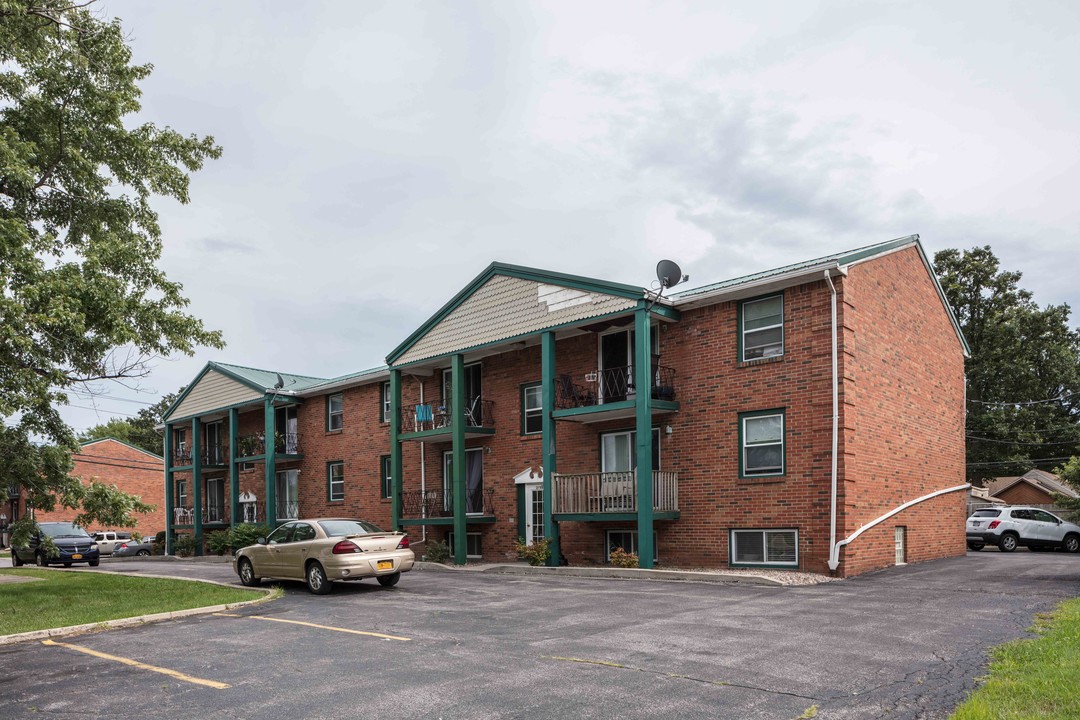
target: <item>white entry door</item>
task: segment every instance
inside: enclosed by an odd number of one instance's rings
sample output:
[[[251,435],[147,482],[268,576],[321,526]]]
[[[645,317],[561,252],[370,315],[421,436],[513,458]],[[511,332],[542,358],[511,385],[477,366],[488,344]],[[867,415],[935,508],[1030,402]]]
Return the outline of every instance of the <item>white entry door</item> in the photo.
[[[539,539],[544,538],[544,521],[543,484],[537,483],[525,485],[525,542],[530,545]]]

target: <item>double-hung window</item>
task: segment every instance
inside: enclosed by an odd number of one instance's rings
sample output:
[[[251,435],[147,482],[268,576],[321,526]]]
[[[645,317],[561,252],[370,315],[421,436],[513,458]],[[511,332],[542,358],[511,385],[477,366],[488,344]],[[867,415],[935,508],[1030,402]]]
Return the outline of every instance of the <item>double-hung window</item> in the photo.
[[[341,430],[343,427],[343,394],[340,393],[327,396],[327,431],[333,431]]]
[[[542,396],[542,384],[537,383],[527,385],[522,387],[521,409],[522,425],[522,434],[527,435],[541,433],[543,419]]]
[[[785,412],[781,410],[769,410],[749,413],[744,413],[739,416],[740,430],[740,477],[746,478],[784,475],[785,471]]]
[[[740,361],[745,361],[780,356],[784,354],[783,294],[747,301],[739,304],[739,331]]]
[[[385,382],[381,384],[380,405],[380,422],[384,423],[389,422],[391,413],[391,403],[390,382]]]
[[[385,455],[380,457],[381,487],[381,498],[392,498],[391,455]]]
[[[337,462],[331,462],[327,464],[328,485],[328,499],[332,502],[344,500],[345,496],[344,479],[344,463],[339,461]]]

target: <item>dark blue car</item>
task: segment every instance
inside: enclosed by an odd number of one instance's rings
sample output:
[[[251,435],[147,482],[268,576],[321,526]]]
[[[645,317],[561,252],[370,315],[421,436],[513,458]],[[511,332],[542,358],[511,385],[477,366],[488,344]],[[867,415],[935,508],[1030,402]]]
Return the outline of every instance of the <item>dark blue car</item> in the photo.
[[[40,531],[31,537],[26,547],[12,547],[12,564],[16,567],[30,563],[45,567],[51,564],[63,564],[66,568],[76,563],[87,563],[90,567],[99,566],[100,558],[97,544],[85,530],[69,522],[44,522],[39,524]],[[60,554],[51,556],[43,545],[44,536],[50,537]]]

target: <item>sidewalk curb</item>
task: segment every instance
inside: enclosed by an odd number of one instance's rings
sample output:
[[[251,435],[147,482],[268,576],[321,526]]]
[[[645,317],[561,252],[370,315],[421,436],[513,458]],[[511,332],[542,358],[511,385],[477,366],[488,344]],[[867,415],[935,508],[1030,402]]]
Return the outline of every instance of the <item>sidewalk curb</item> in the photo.
[[[39,630],[0,636],[0,647],[19,643],[80,634],[92,631],[119,628],[219,612],[270,601],[276,592],[274,588],[263,588],[264,597],[241,602],[144,615],[92,623]],[[211,580],[155,575],[139,575],[142,577],[200,582],[234,588],[232,584]],[[93,572],[131,577],[130,575],[94,569],[87,572]],[[245,588],[255,590],[261,588]]]
[[[419,561],[415,564],[416,569],[443,572],[469,572],[490,574],[577,577],[596,579],[607,579],[691,582],[725,584],[745,584],[775,587],[786,587],[784,583],[758,575],[727,573],[707,573],[686,571],[589,567],[539,567],[517,564],[499,564],[473,569],[467,567],[455,567],[433,562]]]

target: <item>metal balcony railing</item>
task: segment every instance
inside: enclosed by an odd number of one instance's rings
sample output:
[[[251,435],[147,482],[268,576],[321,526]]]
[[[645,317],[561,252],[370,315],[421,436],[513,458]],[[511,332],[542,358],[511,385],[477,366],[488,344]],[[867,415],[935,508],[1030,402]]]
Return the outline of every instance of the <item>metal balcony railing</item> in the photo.
[[[190,447],[184,444],[182,444],[175,447],[173,451],[173,466],[184,466],[192,464],[192,453]]]
[[[402,518],[426,518],[453,517],[453,491],[438,489],[421,491],[417,490],[407,490],[402,493]],[[466,509],[467,514],[480,514],[486,516],[495,516],[495,511],[493,502],[494,488],[480,489],[470,498],[471,502],[467,502]]]
[[[229,457],[229,446],[225,444],[206,445],[202,450],[202,459],[204,464],[215,465],[224,465],[228,463]]]
[[[230,521],[230,510],[228,504],[212,504],[203,508],[202,513],[202,523],[207,524],[228,524]],[[193,525],[195,514],[194,508],[190,506],[179,506],[174,508],[174,525]]]
[[[400,411],[400,423],[401,432],[414,432],[452,427],[456,417],[460,417],[467,427],[495,427],[494,402],[477,397],[467,401],[465,410],[461,413],[455,413],[449,403],[436,402],[402,407]]]
[[[636,397],[636,390],[633,365],[603,368],[595,373],[589,373],[585,384],[576,383],[570,375],[561,375],[556,378],[556,409],[565,409],[594,406],[600,404],[625,401]],[[652,398],[658,400],[673,401],[676,397],[676,372],[674,368],[660,365],[653,365],[650,387]]]
[[[20,492],[21,488],[18,484],[12,484],[7,487],[7,500],[17,500],[20,496]]]
[[[621,472],[602,472],[571,474],[554,474],[553,479],[553,512],[583,514],[637,512],[638,505],[636,471]],[[653,511],[678,511],[678,473],[665,471],[653,471]]]
[[[299,505],[298,501],[285,501],[279,500],[276,502],[277,520],[289,520],[299,518]]]
[[[266,446],[264,433],[241,436],[237,440],[237,457],[252,457],[264,455]],[[301,435],[294,433],[279,433],[275,434],[274,450],[275,454],[283,454],[288,455],[301,454]]]

